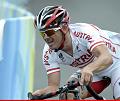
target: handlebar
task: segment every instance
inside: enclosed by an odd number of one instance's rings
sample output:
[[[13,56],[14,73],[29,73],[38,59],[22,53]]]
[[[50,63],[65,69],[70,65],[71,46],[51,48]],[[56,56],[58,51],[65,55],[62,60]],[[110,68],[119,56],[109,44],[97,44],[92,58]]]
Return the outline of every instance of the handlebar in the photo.
[[[39,99],[40,100],[50,98],[56,96],[61,93],[63,93],[68,90],[71,90],[77,87],[78,85],[79,87],[79,82],[75,82],[73,83],[69,83],[65,85],[64,86],[59,88],[56,92],[52,92],[38,96],[36,95],[33,96],[31,92],[28,93],[28,99],[31,100],[38,100]]]
[[[58,92],[54,92],[42,95],[39,96],[35,95],[34,97],[30,91],[28,94],[28,99],[31,100],[41,100],[53,97],[58,94],[56,93]]]
[[[28,99],[31,100],[41,100],[49,98],[56,96],[61,93],[63,93],[67,91],[72,90],[77,87],[80,86],[79,82],[71,82],[73,83],[69,83],[65,85],[64,86],[59,88],[57,91],[53,92],[38,96],[35,95],[34,97],[30,91],[28,94]],[[89,93],[97,100],[104,100],[104,98],[103,97],[98,95],[91,87],[90,85],[86,85],[86,87]]]

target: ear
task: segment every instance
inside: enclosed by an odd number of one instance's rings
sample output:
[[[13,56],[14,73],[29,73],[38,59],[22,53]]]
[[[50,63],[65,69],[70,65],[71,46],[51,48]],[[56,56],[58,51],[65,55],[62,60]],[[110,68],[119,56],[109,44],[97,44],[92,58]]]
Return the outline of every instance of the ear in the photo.
[[[64,25],[63,23],[61,27],[62,29],[65,33],[68,31],[68,24],[64,23]]]

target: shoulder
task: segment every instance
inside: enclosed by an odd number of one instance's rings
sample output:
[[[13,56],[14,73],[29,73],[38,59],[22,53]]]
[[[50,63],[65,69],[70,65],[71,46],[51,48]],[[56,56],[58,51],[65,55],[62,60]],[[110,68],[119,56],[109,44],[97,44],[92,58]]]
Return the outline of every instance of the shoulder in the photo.
[[[44,46],[43,53],[43,57],[44,55],[48,56],[53,55],[53,56],[57,53],[53,51],[55,50],[50,49],[48,45],[46,43]]]
[[[56,60],[57,55],[55,51],[54,53],[54,50],[51,50],[47,44],[44,45],[43,54],[43,62],[44,62],[46,63],[44,64],[49,63]]]
[[[85,23],[75,23],[73,24],[69,24],[70,28],[79,27],[77,28],[82,27],[86,27],[84,28],[91,26],[91,24]]]
[[[47,44],[45,44],[43,50],[43,55],[46,54],[52,54],[50,53],[54,50],[51,50]]]
[[[103,30],[99,28],[95,25],[86,23],[74,23],[76,24],[71,24],[69,25],[70,29],[72,32],[73,36],[81,38],[85,38],[86,36],[89,37],[90,36],[91,37],[96,35],[100,35],[100,32]]]
[[[80,31],[80,32],[84,32],[97,31],[102,30],[100,28],[93,24],[83,23],[76,23],[72,24],[69,24],[70,29],[71,29],[75,30],[73,29]]]

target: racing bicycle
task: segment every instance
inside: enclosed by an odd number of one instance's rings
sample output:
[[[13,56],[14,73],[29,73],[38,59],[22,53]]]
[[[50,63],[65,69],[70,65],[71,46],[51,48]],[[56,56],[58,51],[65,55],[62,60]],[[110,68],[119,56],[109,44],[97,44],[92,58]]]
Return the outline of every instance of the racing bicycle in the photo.
[[[59,96],[59,100],[62,100],[63,98],[63,94],[64,96],[64,101],[66,99],[67,100],[68,99],[67,95],[69,94],[67,93],[72,93],[74,95],[73,100],[80,100],[81,99],[80,96],[80,90],[77,89],[77,87],[81,86],[79,82],[79,81],[72,80],[65,85],[59,88],[57,91],[53,92],[52,92],[38,96],[34,95],[34,97],[30,91],[28,94],[28,99],[31,100],[42,100],[50,98],[57,96]],[[91,95],[91,96],[97,100],[104,100],[106,99],[102,96],[101,96],[94,91],[90,85],[84,85],[84,88],[85,86],[87,90]],[[106,77],[103,79],[106,79],[110,81],[110,78]],[[80,74],[81,73],[77,74],[80,78]]]

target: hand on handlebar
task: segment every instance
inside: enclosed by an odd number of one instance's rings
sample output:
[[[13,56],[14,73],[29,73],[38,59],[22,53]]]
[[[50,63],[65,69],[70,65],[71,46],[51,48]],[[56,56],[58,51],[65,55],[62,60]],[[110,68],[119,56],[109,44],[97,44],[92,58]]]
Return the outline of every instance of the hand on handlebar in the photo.
[[[38,90],[33,93],[28,92],[30,93],[28,93],[28,98],[31,100],[38,100],[39,98],[39,100],[43,99],[50,98],[59,94],[62,93],[66,92],[67,90],[71,90],[77,87],[78,85],[79,87],[79,82],[72,82],[68,84],[67,84],[62,87],[61,86],[58,90],[54,91],[49,92],[51,93],[41,94],[41,90]],[[34,95],[33,96],[33,94],[34,94]]]
[[[79,70],[72,75],[71,76],[68,81],[75,80],[75,81],[79,81],[79,82],[81,86],[84,85],[89,85],[92,80],[93,76],[93,73],[91,71],[83,69],[82,69],[80,70]]]
[[[29,92],[28,95],[29,100],[34,100],[41,99],[41,95],[42,96],[45,94],[43,89],[39,89],[41,90],[37,90],[34,92],[33,93]]]
[[[42,90],[36,90],[36,91],[32,93],[32,95],[36,95],[39,96],[45,93],[42,93]]]
[[[50,98],[55,96],[61,93],[64,93],[64,91],[69,90],[71,90],[77,87],[78,86],[80,86],[79,82],[74,82],[70,83],[66,85],[64,85],[64,86],[59,88],[59,89],[54,92],[49,93],[38,96],[36,95],[32,95],[32,93],[28,93],[28,98],[31,100],[40,100]],[[98,95],[89,85],[86,85],[86,87],[88,91],[95,99],[99,100],[103,99],[103,97]],[[40,92],[38,91],[37,91],[33,94],[38,94]],[[36,93],[36,92],[37,92],[38,93]]]
[[[87,70],[83,70],[85,69],[81,70],[81,76],[79,80],[80,85],[89,85],[91,82],[93,78],[93,73],[91,71]]]
[[[31,95],[31,98],[36,99],[41,99],[54,95],[55,91],[56,92],[58,88],[57,86],[48,86],[42,89],[36,90],[35,92],[31,93],[30,97]],[[49,92],[50,92],[50,93],[49,94]],[[46,97],[46,95],[47,95],[47,96]]]

